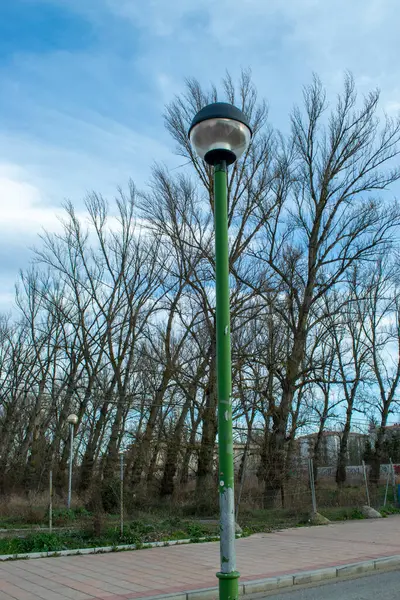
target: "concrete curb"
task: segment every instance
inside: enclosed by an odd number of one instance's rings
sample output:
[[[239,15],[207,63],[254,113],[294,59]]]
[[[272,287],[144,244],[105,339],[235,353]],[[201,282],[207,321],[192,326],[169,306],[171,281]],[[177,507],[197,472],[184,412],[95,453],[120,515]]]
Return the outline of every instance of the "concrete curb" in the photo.
[[[281,589],[348,577],[355,576],[364,573],[400,567],[400,555],[393,556],[375,559],[361,562],[309,571],[305,571],[288,575],[284,575],[258,580],[240,583],[239,588],[239,596],[249,596]],[[213,587],[184,592],[154,596],[147,596],[142,598],[132,597],[136,600],[218,600],[218,587]]]

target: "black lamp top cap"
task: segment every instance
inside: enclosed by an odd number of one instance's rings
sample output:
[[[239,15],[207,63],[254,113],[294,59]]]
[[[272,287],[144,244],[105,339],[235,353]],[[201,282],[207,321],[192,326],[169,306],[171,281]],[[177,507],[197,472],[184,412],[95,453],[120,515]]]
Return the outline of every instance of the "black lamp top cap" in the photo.
[[[216,102],[203,107],[195,116],[192,121],[188,134],[190,135],[191,130],[199,123],[208,119],[221,118],[234,120],[244,124],[250,131],[252,133],[251,128],[247,119],[241,110],[231,104],[223,102]]]

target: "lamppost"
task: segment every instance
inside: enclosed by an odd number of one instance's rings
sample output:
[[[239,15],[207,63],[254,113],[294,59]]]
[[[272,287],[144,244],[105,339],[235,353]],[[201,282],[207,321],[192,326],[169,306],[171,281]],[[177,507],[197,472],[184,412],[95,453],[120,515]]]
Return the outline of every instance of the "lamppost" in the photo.
[[[123,537],[124,531],[124,452],[120,450],[119,454],[120,460],[120,531],[121,537]]]
[[[75,426],[78,422],[78,416],[74,414],[70,414],[67,419],[69,424],[70,432],[70,447],[69,468],[68,491],[67,507],[69,510],[71,506],[72,484],[72,479],[73,457],[73,452],[74,430]]]
[[[234,499],[234,473],[232,425],[230,311],[228,220],[227,185],[227,166],[234,163],[247,149],[251,139],[252,131],[246,118],[240,110],[231,104],[218,102],[209,105],[200,110],[193,119],[188,133],[191,144],[198,156],[214,167],[214,212],[215,234],[216,286],[216,320],[217,366],[218,420],[219,459],[220,529],[220,554],[221,566],[217,576],[219,580],[219,595],[221,600],[236,600],[238,596],[238,584],[239,574],[236,568]]]

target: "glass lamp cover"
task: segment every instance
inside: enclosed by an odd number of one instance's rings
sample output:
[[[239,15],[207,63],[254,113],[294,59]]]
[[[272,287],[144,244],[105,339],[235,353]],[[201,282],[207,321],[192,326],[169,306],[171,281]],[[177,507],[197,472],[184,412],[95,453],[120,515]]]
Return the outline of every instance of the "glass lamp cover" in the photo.
[[[244,124],[238,121],[232,119],[218,118],[212,118],[203,121],[194,126],[190,133],[190,139],[192,146],[197,154],[203,159],[208,152],[212,150],[228,150],[234,153],[237,160],[244,153],[250,143],[251,133],[248,127]]]

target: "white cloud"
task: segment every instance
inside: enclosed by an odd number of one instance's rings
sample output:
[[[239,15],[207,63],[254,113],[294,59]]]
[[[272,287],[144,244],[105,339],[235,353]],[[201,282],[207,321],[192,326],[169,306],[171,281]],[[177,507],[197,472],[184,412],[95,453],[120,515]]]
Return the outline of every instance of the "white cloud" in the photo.
[[[391,100],[386,103],[385,108],[386,112],[390,115],[392,116],[396,116],[400,114],[400,100]],[[398,96],[400,99],[400,92]]]
[[[44,228],[54,231],[60,229],[61,225],[57,218],[54,207],[45,204],[42,199],[42,191],[32,182],[29,174],[18,165],[7,163],[0,163],[0,260],[1,264],[0,277],[0,309],[2,313],[12,311],[14,307],[14,286],[19,270],[26,268],[31,256],[29,248],[37,242],[37,234]]]
[[[156,83],[165,77],[170,79],[178,92],[182,90],[184,76],[195,76],[206,84],[221,77],[228,68],[235,76],[242,67],[252,67],[254,78],[261,94],[269,100],[273,120],[281,127],[292,105],[300,99],[302,85],[310,80],[312,71],[318,72],[331,94],[335,94],[341,87],[345,69],[353,72],[361,92],[377,87],[381,87],[384,104],[392,99],[400,75],[397,58],[398,36],[400,17],[397,0],[339,0],[335,3],[318,0],[292,0],[285,2],[278,0],[204,0],[200,3],[190,0],[176,0],[172,3],[156,0],[140,3],[129,0],[103,0],[103,8],[131,23],[133,35],[141,40],[139,64]],[[157,89],[164,99],[172,87],[160,84]]]
[[[149,177],[152,163],[156,160],[172,164],[176,161],[167,147],[151,137],[141,134],[130,128],[97,115],[87,114],[79,118],[48,110],[38,110],[43,125],[37,134],[31,135],[9,132],[0,134],[0,148],[7,148],[4,158],[19,166],[36,184],[40,194],[40,201],[58,206],[68,197],[77,203],[92,189],[108,195],[114,194],[118,185],[124,186],[131,177],[138,186],[144,186]]]
[[[55,214],[54,207],[50,207],[43,204],[40,190],[29,182],[29,176],[18,165],[4,164],[0,164],[0,210],[1,214],[0,227],[0,231],[4,234],[12,232],[16,234],[38,232],[42,227],[56,230],[58,222]]]

